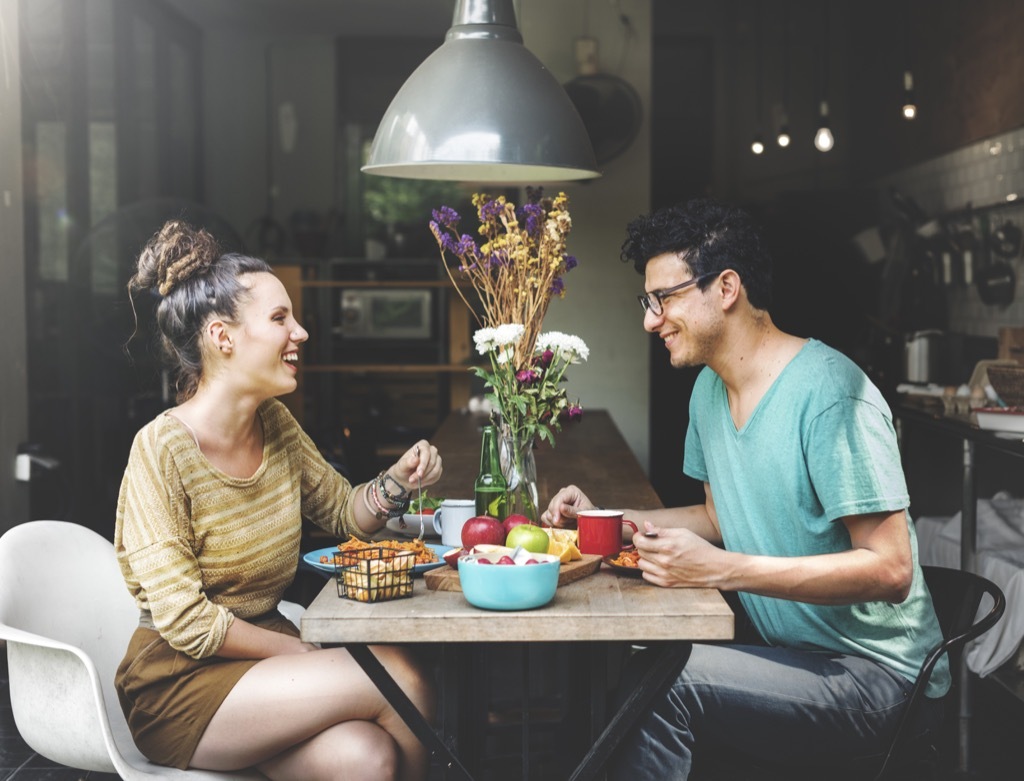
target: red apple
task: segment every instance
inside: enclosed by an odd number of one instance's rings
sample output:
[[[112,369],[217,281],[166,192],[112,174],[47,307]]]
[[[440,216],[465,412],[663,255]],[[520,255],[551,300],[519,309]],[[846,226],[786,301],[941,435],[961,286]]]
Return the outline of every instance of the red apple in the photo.
[[[503,523],[503,527],[506,535],[516,526],[523,524],[539,525],[532,521],[524,515],[518,514],[512,514],[507,516]]]
[[[448,565],[457,569],[458,565],[458,560],[464,556],[469,555],[465,548],[453,548],[444,554],[443,558]]]
[[[488,516],[475,516],[467,521],[463,526],[461,534],[462,547],[468,550],[479,544],[503,545],[506,537],[502,523],[495,518]]]

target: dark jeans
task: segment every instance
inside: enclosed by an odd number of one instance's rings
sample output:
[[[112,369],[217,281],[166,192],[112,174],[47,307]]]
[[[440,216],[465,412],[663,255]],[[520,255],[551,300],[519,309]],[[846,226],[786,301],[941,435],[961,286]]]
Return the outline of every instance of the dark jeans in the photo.
[[[654,701],[650,710],[624,740],[612,760],[609,777],[628,781],[688,779],[695,755],[726,751],[769,762],[835,761],[885,752],[913,685],[895,671],[862,657],[757,646],[695,644],[685,669],[663,697]],[[646,665],[643,651],[631,659],[621,685],[625,693]],[[929,728],[941,718],[941,701],[928,702],[925,720]]]

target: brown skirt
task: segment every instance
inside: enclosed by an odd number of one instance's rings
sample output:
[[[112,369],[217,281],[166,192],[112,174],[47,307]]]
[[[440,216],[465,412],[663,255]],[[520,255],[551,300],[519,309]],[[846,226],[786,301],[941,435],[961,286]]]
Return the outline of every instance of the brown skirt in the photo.
[[[155,629],[140,627],[133,634],[126,653],[116,672],[115,684],[121,707],[137,747],[149,760],[157,764],[186,769],[204,732],[224,699],[238,681],[258,660],[236,660],[213,657],[198,660],[172,648]],[[298,631],[292,623],[276,612],[250,620],[262,627],[298,637]]]

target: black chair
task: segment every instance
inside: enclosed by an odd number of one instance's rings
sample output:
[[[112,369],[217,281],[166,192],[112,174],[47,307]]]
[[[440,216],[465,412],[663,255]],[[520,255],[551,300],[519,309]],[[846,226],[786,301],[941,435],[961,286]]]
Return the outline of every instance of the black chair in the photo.
[[[920,734],[916,728],[926,687],[936,665],[943,655],[949,654],[951,669],[955,672],[955,662],[966,643],[983,634],[999,620],[1005,610],[1005,597],[997,585],[974,573],[940,567],[923,566],[924,577],[933,600],[943,639],[927,656],[922,665],[903,714],[886,753],[852,760],[844,759],[834,765],[814,764],[789,765],[771,764],[735,756],[714,758],[694,774],[695,778],[723,781],[727,779],[776,779],[790,781],[862,781],[905,778],[915,781],[937,778],[938,756],[933,733]],[[983,616],[977,618],[979,607],[987,594],[993,604]]]

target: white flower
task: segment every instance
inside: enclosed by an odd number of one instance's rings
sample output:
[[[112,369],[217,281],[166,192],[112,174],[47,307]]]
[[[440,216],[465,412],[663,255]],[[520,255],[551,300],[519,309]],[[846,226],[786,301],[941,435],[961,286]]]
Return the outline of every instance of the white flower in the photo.
[[[539,335],[537,342],[537,351],[552,350],[560,359],[570,363],[579,363],[587,360],[589,356],[589,349],[582,339],[577,336],[554,331]]]
[[[488,327],[479,329],[474,333],[473,338],[479,354],[484,355],[495,350],[500,347],[505,347],[517,343],[525,331],[524,325],[514,324],[504,324],[494,328]]]

